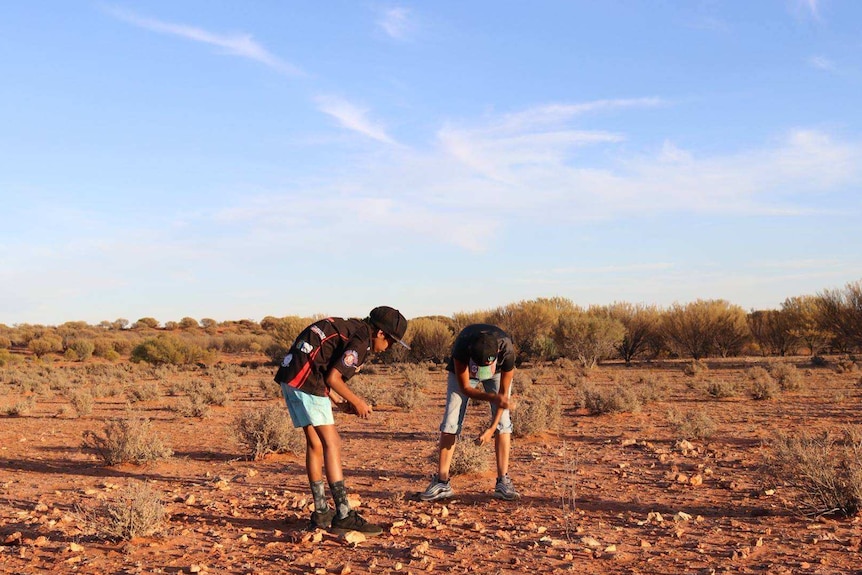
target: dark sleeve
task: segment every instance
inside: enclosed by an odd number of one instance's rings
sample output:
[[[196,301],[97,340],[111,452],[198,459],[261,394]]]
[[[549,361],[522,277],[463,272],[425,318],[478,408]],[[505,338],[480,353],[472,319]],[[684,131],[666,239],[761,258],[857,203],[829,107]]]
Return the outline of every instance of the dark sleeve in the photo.
[[[498,365],[501,372],[509,372],[515,369],[515,354],[513,342],[509,336],[501,338],[500,349],[501,349],[500,356],[498,360]]]

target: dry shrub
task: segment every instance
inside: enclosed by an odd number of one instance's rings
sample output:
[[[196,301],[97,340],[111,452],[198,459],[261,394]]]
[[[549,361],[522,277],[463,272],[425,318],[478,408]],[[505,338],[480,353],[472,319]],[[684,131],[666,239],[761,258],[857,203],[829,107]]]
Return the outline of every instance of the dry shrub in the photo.
[[[282,399],[282,393],[280,384],[277,383],[270,377],[258,379],[258,387],[263,393],[264,397],[271,399]]]
[[[651,374],[642,375],[635,381],[634,386],[641,401],[645,404],[666,399],[669,390],[669,386],[667,382],[664,378],[655,376]]]
[[[69,398],[70,403],[78,417],[86,416],[91,414],[93,410],[95,401],[92,393],[87,390],[79,390],[71,394]]]
[[[146,381],[128,385],[124,390],[127,400],[131,403],[145,402],[154,400],[160,397],[161,391],[158,383],[151,381]]]
[[[409,411],[416,407],[420,407],[426,402],[426,396],[419,385],[408,381],[401,386],[392,396],[393,402],[396,406]]]
[[[450,468],[450,476],[484,472],[488,470],[490,466],[485,449],[481,446],[476,445],[473,441],[463,440],[459,440],[456,444]]]
[[[773,443],[773,455],[768,461],[768,470],[774,477],[797,490],[799,495],[798,501],[804,513],[812,516],[833,515],[854,516],[862,509],[862,430],[857,426],[844,429],[840,439],[831,431],[815,436],[804,432],[796,435],[779,434]]]
[[[294,428],[286,409],[276,404],[271,404],[261,408],[247,409],[235,417],[232,423],[232,430],[236,439],[247,451],[250,458],[257,461],[270,453],[301,453],[305,445],[305,440],[303,434]]]
[[[170,409],[184,417],[206,418],[209,414],[210,408],[210,404],[203,400],[202,396],[194,395],[181,398],[175,406]]]
[[[407,384],[422,389],[426,389],[431,383],[432,377],[427,367],[409,364],[400,368],[399,377]]]
[[[734,397],[738,392],[736,384],[734,382],[725,380],[710,380],[705,386],[706,393],[712,397],[720,399],[725,398]]]
[[[510,411],[514,429],[513,433],[515,437],[523,437],[555,429],[559,426],[562,414],[562,406],[559,394],[556,389],[540,386],[533,384],[522,394],[517,403],[517,408]]]
[[[715,422],[707,412],[701,409],[682,411],[672,409],[667,412],[667,420],[672,424],[683,439],[706,439],[710,437],[715,433],[717,426]]]
[[[705,361],[698,359],[690,362],[686,364],[683,370],[686,375],[693,376],[697,376],[709,371],[709,367]]]
[[[361,397],[373,407],[388,402],[391,395],[389,390],[376,378],[367,378],[361,375],[357,375],[350,379],[348,385],[353,392]]]
[[[797,368],[791,364],[782,362],[773,364],[769,370],[770,375],[775,379],[782,391],[799,391],[804,387],[802,378]]]
[[[751,381],[750,393],[752,398],[756,400],[770,400],[776,398],[782,390],[766,369],[759,367],[753,367],[747,370],[746,374]]]
[[[35,397],[31,395],[17,401],[11,405],[5,406],[5,411],[6,415],[15,417],[28,415],[32,412],[36,405]]]
[[[636,392],[629,387],[621,385],[617,385],[609,389],[602,389],[589,384],[584,387],[584,405],[591,414],[598,415],[612,413],[630,412],[635,413],[640,411],[642,407],[642,403]]]
[[[222,406],[227,405],[230,401],[230,389],[232,386],[225,380],[218,378],[214,378],[212,382],[199,379],[184,385],[183,387],[191,403],[196,404]]]
[[[858,371],[859,367],[853,359],[849,358],[842,358],[835,364],[835,372],[839,374],[848,373],[853,373]]]
[[[173,455],[173,451],[163,443],[162,439],[153,429],[149,419],[128,414],[123,418],[108,420],[105,424],[103,435],[99,435],[91,430],[84,431],[84,447],[94,449],[108,466],[123,463],[131,463],[140,464],[167,458]]]
[[[136,537],[149,536],[159,531],[164,524],[165,511],[159,494],[145,483],[132,481],[122,490],[114,500],[109,501],[94,509],[83,506],[78,506],[79,523],[84,530],[103,538],[118,540],[130,540]]]

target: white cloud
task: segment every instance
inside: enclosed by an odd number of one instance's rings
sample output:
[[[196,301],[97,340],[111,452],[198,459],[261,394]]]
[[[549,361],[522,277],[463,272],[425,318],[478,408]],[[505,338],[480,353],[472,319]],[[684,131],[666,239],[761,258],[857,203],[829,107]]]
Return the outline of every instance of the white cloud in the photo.
[[[822,70],[830,72],[838,72],[837,67],[835,63],[831,60],[827,58],[819,56],[813,56],[809,57],[807,61],[809,65]]]
[[[319,110],[336,119],[341,126],[378,141],[390,144],[395,144],[394,140],[388,135],[384,127],[369,119],[367,110],[359,107],[339,97],[331,96],[318,96],[316,100]]]
[[[285,74],[292,75],[298,75],[302,74],[301,70],[295,66],[282,60],[271,53],[253,39],[249,34],[220,35],[196,27],[180,24],[169,23],[155,19],[143,17],[129,11],[109,7],[108,13],[119,19],[141,28],[156,32],[175,36],[220,48],[226,53],[256,61]]]
[[[410,12],[407,8],[401,7],[392,7],[383,10],[378,20],[378,26],[390,37],[397,40],[405,40],[412,27],[412,23],[410,17]]]

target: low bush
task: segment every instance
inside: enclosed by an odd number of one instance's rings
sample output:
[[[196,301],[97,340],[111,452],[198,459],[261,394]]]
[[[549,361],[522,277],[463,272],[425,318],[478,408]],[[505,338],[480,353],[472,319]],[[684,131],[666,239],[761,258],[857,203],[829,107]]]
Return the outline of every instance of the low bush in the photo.
[[[672,424],[680,435],[682,439],[706,439],[710,437],[715,433],[717,426],[715,422],[707,412],[699,409],[695,410],[679,411],[675,409],[670,409],[667,414],[668,421]]]
[[[617,385],[609,389],[603,389],[590,385],[584,386],[584,405],[591,414],[598,415],[612,413],[630,412],[635,413],[640,411],[642,407],[642,403],[636,392],[629,387],[621,385]]]
[[[249,457],[255,461],[270,453],[301,453],[306,445],[303,433],[293,428],[287,409],[273,403],[263,408],[247,409],[235,417],[231,426],[235,438],[246,450]]]
[[[456,444],[450,468],[450,476],[454,476],[475,473],[481,473],[487,471],[490,467],[486,449],[470,440],[461,440],[460,437]]]
[[[84,434],[84,447],[95,450],[107,466],[123,463],[130,463],[141,464],[167,458],[173,455],[173,451],[163,443],[162,439],[154,430],[149,419],[129,414],[122,418],[106,421],[102,436],[88,429]]]
[[[70,403],[78,417],[86,416],[91,414],[93,410],[95,401],[92,393],[88,390],[79,390],[70,394],[69,399]]]
[[[814,516],[831,515],[854,516],[862,510],[862,433],[858,427],[847,427],[840,435],[833,432],[826,432],[815,436],[804,432],[796,435],[780,434],[772,444],[773,453],[768,462],[768,470],[778,480],[796,489],[799,503],[805,514]]]
[[[155,534],[163,527],[165,514],[160,495],[145,483],[133,481],[124,488],[115,499],[104,503],[94,509],[83,505],[78,506],[79,523],[84,530],[100,537],[116,540],[130,540],[136,537],[149,536]]]
[[[348,385],[353,392],[361,397],[373,407],[390,401],[391,394],[390,390],[385,387],[378,378],[369,378],[362,375],[357,375],[349,380]]]
[[[709,371],[709,367],[705,361],[698,359],[697,360],[693,360],[686,364],[683,370],[686,375],[692,376],[696,376],[701,375]]]
[[[559,425],[562,415],[562,406],[559,393],[554,388],[547,386],[541,386],[533,384],[522,394],[517,399],[517,407],[510,412],[514,429],[513,433],[515,437],[523,437],[551,430],[555,430]]]
[[[732,397],[736,396],[738,392],[736,384],[731,381],[714,379],[707,382],[705,389],[706,393],[712,397],[719,399]]]
[[[751,381],[750,392],[751,397],[756,400],[770,400],[776,398],[782,390],[766,369],[759,367],[753,367],[747,370],[746,374]]]
[[[771,365],[769,369],[770,374],[778,384],[782,391],[797,391],[803,389],[803,379],[798,369],[793,365],[788,363],[780,362]]]
[[[392,397],[393,402],[396,406],[409,411],[417,407],[421,407],[426,402],[426,396],[419,385],[408,381],[395,391]]]

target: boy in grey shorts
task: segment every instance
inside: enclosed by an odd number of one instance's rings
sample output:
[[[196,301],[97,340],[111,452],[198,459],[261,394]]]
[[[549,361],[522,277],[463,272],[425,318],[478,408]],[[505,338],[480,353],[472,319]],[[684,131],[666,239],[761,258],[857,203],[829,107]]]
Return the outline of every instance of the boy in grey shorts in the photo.
[[[418,497],[423,501],[433,501],[451,497],[455,494],[449,482],[449,473],[457,438],[461,432],[469,399],[485,401],[490,404],[491,424],[475,441],[481,445],[495,438],[496,463],[498,476],[494,493],[495,497],[507,500],[514,500],[520,497],[508,475],[509,458],[511,447],[512,424],[508,408],[511,393],[515,359],[514,347],[510,336],[496,325],[474,324],[464,328],[456,339],[447,368],[447,397],[444,415],[440,428],[438,472],[432,476],[430,484]]]

